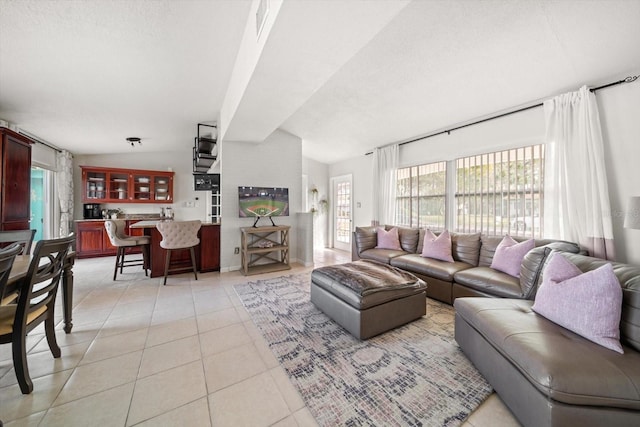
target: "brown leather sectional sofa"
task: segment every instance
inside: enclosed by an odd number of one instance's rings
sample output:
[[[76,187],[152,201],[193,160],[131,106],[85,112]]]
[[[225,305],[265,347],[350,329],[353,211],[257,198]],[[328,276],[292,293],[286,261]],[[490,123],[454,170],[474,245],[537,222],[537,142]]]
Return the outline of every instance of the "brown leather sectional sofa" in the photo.
[[[545,264],[554,252],[559,252],[584,272],[594,270],[608,261],[587,256],[572,242],[540,240],[524,258],[519,279],[489,268],[494,252],[502,238],[476,235],[451,233],[454,263],[421,258],[423,234],[419,230],[398,227],[402,251],[376,249],[376,236],[374,227],[363,227],[354,232],[352,259],[366,258],[388,263],[412,272],[427,282],[427,296],[453,304],[456,310],[455,337],[461,349],[493,387],[518,420],[526,426],[640,426],[640,267],[613,262],[614,272],[623,290],[623,301],[620,331],[624,354],[614,352],[560,326],[532,311],[536,290],[542,279]],[[470,296],[482,296],[495,298],[463,298]]]
[[[502,240],[502,236],[487,236],[479,234],[451,233],[453,263],[429,258],[421,257],[425,229],[398,227],[400,243],[403,250],[376,249],[377,236],[375,227],[357,227],[353,234],[352,245],[352,260],[369,259],[389,264],[410,272],[427,282],[427,296],[450,304],[458,297],[475,296],[487,296],[509,298],[533,299],[537,287],[544,250],[532,250],[523,261],[520,279],[490,268],[496,248]],[[580,252],[579,246],[574,243],[555,240],[536,240],[536,246],[576,253]],[[393,227],[386,225],[386,229]]]

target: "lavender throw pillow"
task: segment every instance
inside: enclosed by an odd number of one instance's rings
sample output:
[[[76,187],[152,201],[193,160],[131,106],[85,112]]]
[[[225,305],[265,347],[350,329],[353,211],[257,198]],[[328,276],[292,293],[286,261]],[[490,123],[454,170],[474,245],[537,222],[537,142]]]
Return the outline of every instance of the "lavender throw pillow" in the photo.
[[[602,346],[622,354],[625,353],[620,343],[620,324],[622,300],[622,290],[610,264],[606,264],[597,269],[584,273],[563,256],[556,253],[549,262],[543,273],[543,282],[537,292],[534,304],[532,308],[535,312],[543,316],[557,324],[578,334]]]
[[[423,243],[423,249],[421,255],[423,257],[431,258],[449,262],[454,262],[452,255],[452,245],[450,233],[446,229],[437,237],[431,230],[427,229],[425,232]]]
[[[402,250],[401,246],[400,246],[398,229],[395,227],[388,231],[381,227],[377,228],[377,249],[383,249]]]
[[[519,277],[522,261],[524,257],[529,251],[535,247],[535,243],[533,239],[530,239],[520,243],[516,242],[514,239],[507,235],[506,235],[496,249],[492,262],[490,267],[515,277]]]

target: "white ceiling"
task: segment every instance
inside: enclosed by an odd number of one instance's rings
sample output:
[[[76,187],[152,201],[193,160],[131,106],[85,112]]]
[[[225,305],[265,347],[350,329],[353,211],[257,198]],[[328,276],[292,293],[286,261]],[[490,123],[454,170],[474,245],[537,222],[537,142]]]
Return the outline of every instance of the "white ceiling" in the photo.
[[[506,0],[502,1],[402,1],[383,8],[377,1],[331,0],[285,2],[276,19],[232,121],[234,129],[250,129],[256,142],[278,127],[302,138],[304,155],[328,163],[364,154],[372,148],[422,135],[459,123],[575,89],[584,84],[597,85],[640,73],[640,0],[569,1]],[[110,153],[131,151],[124,138],[131,136],[143,137],[142,151],[190,150],[198,122],[218,120],[248,19],[256,20],[251,2],[234,0],[130,1],[0,1],[0,117],[53,144],[76,153]],[[352,15],[354,3],[363,11]]]

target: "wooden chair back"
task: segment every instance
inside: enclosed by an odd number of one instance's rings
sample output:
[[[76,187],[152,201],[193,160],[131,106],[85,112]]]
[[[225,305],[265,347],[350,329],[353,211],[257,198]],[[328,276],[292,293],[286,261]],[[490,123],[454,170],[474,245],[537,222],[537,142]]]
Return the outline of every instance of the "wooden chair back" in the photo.
[[[29,230],[22,230],[0,231],[0,248],[4,244],[15,243],[19,243],[23,249],[22,252],[23,255],[30,255],[32,245],[36,231],[34,228]]]

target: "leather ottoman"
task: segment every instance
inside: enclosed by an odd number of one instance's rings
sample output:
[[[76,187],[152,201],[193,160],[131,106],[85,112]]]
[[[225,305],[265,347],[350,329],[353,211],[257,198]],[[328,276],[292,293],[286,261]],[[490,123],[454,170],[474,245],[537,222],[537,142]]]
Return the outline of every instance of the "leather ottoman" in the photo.
[[[367,260],[361,260],[350,263],[313,269],[311,276],[311,302],[328,316],[359,339],[367,339],[412,321],[426,315],[426,283],[414,275],[389,265]]]

